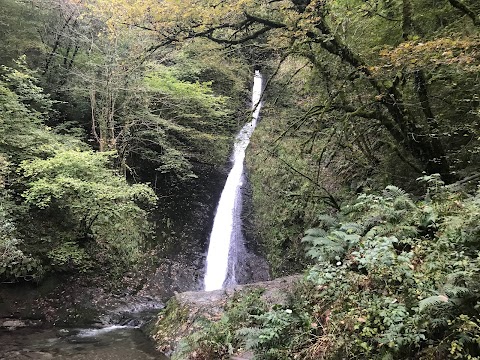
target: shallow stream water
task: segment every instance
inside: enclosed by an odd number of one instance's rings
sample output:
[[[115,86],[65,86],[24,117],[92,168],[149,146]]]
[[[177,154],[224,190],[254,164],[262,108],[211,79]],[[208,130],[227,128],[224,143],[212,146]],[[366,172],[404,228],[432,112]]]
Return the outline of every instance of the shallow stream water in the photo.
[[[0,359],[11,360],[37,359],[78,360],[147,360],[155,359],[164,360],[169,359],[161,354],[156,352],[151,341],[137,328],[129,327],[113,326],[100,329],[37,329],[27,328],[10,331],[6,330],[0,333]]]

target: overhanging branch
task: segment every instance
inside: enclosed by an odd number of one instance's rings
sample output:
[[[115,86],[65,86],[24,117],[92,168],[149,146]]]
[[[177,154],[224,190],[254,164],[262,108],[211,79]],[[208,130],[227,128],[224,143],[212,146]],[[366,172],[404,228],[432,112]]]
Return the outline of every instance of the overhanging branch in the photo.
[[[471,9],[461,1],[459,0],[449,0],[450,4],[472,19],[473,22],[475,26],[480,26],[480,17]]]
[[[252,40],[269,31],[273,29],[270,27],[265,26],[249,35],[241,38],[232,40],[233,39],[224,39],[216,37],[210,34],[207,34],[206,37],[211,40],[217,43],[222,44],[235,45],[244,43],[250,40]]]

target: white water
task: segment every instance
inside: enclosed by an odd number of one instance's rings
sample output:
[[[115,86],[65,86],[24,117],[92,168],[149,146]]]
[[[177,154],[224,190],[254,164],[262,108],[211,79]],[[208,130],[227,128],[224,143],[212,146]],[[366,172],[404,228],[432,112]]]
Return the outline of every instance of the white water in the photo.
[[[228,271],[232,245],[242,239],[241,226],[241,208],[242,204],[241,193],[241,186],[242,186],[245,151],[249,143],[250,137],[254,130],[258,119],[261,106],[262,76],[258,70],[255,73],[252,94],[252,105],[253,113],[251,122],[247,123],[237,135],[232,156],[233,166],[228,176],[218,204],[210,237],[207,259],[206,273],[204,281],[205,290],[209,291],[214,290],[221,289],[226,281]],[[230,283],[234,283],[234,268],[232,266]]]
[[[121,329],[136,328],[134,327],[125,326],[117,325],[111,325],[102,328],[92,329],[81,329],[77,335],[79,337],[94,337],[98,335],[115,331]]]

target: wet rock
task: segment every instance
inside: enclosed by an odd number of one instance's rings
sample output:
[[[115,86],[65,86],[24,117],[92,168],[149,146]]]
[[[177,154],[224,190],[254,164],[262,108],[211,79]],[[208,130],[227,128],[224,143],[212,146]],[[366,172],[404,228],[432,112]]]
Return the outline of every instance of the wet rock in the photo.
[[[37,352],[30,352],[28,355],[33,359],[52,359],[54,358],[53,354],[52,354],[45,352],[35,351]]]
[[[59,329],[56,334],[59,337],[66,337],[70,335],[70,333],[69,329]]]
[[[174,353],[181,339],[196,331],[201,329],[201,323],[198,322],[199,319],[217,320],[221,318],[228,300],[238,293],[244,293],[256,289],[265,289],[261,296],[261,300],[270,305],[285,305],[291,292],[295,283],[302,277],[299,275],[294,275],[273,280],[244,285],[238,285],[228,289],[212,291],[193,291],[176,294],[167,304],[167,306],[158,316],[156,323],[151,329],[150,334],[156,342],[158,350],[168,355]],[[244,357],[244,359],[249,359],[249,357]]]
[[[237,356],[233,356],[229,359],[232,360],[250,360],[254,359],[254,354],[251,352],[245,352],[243,353],[235,355]]]
[[[3,319],[5,320],[0,320],[1,327],[10,330],[14,330],[18,328],[22,328],[27,326],[27,324],[26,322],[22,320],[12,319]]]
[[[77,335],[80,331],[79,329],[58,329],[56,332],[56,336],[60,338],[65,338]]]
[[[145,323],[150,320],[164,307],[163,303],[156,299],[149,297],[142,297],[138,296],[131,299],[131,304],[120,306],[112,310],[110,310],[105,314],[99,317],[99,327],[110,325],[115,325],[135,327],[141,327]]]

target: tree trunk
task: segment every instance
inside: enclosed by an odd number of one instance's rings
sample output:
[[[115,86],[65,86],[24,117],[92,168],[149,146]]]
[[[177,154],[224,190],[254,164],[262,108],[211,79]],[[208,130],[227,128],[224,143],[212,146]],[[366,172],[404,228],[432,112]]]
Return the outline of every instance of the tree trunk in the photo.
[[[378,93],[378,98],[389,115],[388,117],[381,116],[379,119],[383,125],[391,135],[394,140],[414,158],[420,161],[427,173],[440,173],[445,182],[451,182],[453,177],[451,173],[444,149],[439,139],[423,132],[409,117],[407,112],[404,107],[401,93],[397,88],[397,83],[401,80],[397,77],[392,87],[387,88],[373,76],[366,63],[335,35],[331,31],[325,21],[324,15],[320,9],[319,19],[316,28],[321,32],[320,36],[311,32],[306,34],[311,40],[319,45],[330,53],[336,55],[344,62],[357,69],[357,71],[364,74],[371,85]]]

